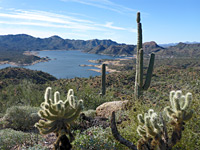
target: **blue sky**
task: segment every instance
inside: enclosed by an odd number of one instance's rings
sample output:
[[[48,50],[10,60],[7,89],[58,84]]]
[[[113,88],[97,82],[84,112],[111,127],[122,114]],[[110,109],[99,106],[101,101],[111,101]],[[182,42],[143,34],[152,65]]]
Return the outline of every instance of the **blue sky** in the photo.
[[[141,20],[143,28],[143,42],[154,41],[160,44],[192,41],[200,42],[200,0],[0,0],[0,35],[13,34],[21,34],[21,33],[43,38],[57,35],[65,39],[81,39],[85,40],[96,39],[110,39],[119,43],[136,44],[137,38],[137,33],[136,14],[139,10],[141,13]]]

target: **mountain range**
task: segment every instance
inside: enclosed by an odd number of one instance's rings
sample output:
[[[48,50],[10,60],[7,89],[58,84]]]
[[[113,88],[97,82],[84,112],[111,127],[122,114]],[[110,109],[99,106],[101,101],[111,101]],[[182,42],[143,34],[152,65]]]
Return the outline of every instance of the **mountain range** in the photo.
[[[120,44],[114,41],[110,40],[100,40],[96,39],[90,40],[78,40],[64,39],[58,36],[52,36],[48,38],[36,38],[32,36],[24,34],[19,34],[15,35],[1,35],[0,38],[0,52],[3,51],[11,51],[9,52],[16,51],[20,52],[29,51],[52,50],[81,50],[85,52],[98,54],[102,54],[118,56],[130,56],[135,54],[137,46],[135,45]],[[160,46],[156,43],[156,42],[152,41],[151,42],[147,42],[143,44],[144,54],[148,55],[149,54],[153,52],[158,56],[165,57],[187,57],[185,56],[194,57],[199,57],[200,55],[200,43],[190,44],[183,43],[179,43],[176,45],[165,48]]]

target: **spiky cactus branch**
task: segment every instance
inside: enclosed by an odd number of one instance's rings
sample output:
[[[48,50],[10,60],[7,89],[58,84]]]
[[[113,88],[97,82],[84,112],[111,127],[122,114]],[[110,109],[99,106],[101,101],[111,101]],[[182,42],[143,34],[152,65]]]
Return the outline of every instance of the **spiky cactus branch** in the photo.
[[[141,150],[171,150],[174,145],[181,139],[182,132],[184,128],[183,127],[186,121],[192,118],[193,110],[189,109],[192,99],[192,94],[190,93],[185,94],[187,95],[182,95],[181,91],[174,91],[170,92],[170,93],[170,98],[171,106],[167,106],[164,110],[164,112],[159,114],[155,113],[153,109],[149,109],[148,113],[143,114],[145,115],[140,114],[138,115],[138,119],[140,123],[140,124],[137,129],[138,134],[142,137],[138,142],[137,147],[134,144],[127,140],[122,137],[119,133],[116,126],[115,119],[115,115],[114,111],[112,114],[111,121],[111,127],[114,138],[131,149],[136,150],[136,149]],[[172,126],[173,131],[172,132],[171,138],[168,137],[168,133],[167,129],[166,124],[167,121],[163,119],[162,114],[166,113],[170,120],[170,122],[169,122]]]
[[[102,96],[106,94],[106,64],[102,64],[102,77],[101,81],[102,85],[102,93],[101,94]]]
[[[83,101],[81,100],[77,100],[72,89],[69,90],[67,95],[67,99],[63,102],[60,98],[60,94],[58,91],[54,93],[54,99],[52,99],[52,90],[49,86],[46,90],[44,98],[46,100],[41,104],[41,108],[38,113],[38,115],[43,119],[40,119],[38,123],[34,124],[39,130],[41,134],[48,134],[52,132],[56,133],[57,135],[57,139],[54,145],[54,149],[56,150],[62,148],[66,149],[70,149],[71,146],[70,143],[73,139],[74,138],[70,131],[70,123],[72,123],[79,115],[82,109],[83,105]],[[67,134],[71,137],[69,141],[66,135]]]
[[[140,22],[140,12],[138,12],[137,15],[138,34],[137,49],[136,65],[136,69],[135,84],[135,98],[137,99],[143,95],[143,90],[147,90],[149,88],[151,80],[153,69],[155,57],[155,54],[151,54],[148,70],[146,75],[146,79],[145,84],[143,81],[143,57],[142,40],[142,24]],[[144,85],[142,84],[144,83]]]

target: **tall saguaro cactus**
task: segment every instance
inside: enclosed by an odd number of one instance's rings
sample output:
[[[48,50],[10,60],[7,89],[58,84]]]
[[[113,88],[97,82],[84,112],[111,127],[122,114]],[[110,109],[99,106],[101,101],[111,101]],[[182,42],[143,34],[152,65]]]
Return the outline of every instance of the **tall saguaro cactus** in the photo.
[[[102,81],[101,79],[102,85],[102,93],[100,94],[105,95],[106,93],[106,64],[102,64]]]
[[[151,80],[153,69],[154,64],[155,54],[151,54],[148,70],[147,71],[145,83],[143,85],[143,57],[142,40],[142,24],[140,22],[140,12],[138,12],[137,15],[137,19],[138,33],[137,50],[136,65],[136,69],[135,86],[135,98],[137,99],[143,95],[143,90],[147,90],[149,88]]]

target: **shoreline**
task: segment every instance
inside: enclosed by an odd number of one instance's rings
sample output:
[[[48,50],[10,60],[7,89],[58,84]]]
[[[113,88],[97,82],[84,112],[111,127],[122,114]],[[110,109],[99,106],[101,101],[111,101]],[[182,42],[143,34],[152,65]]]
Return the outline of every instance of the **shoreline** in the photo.
[[[31,62],[33,63],[28,64],[24,63],[25,64],[20,64],[16,62],[8,61],[0,61],[0,65],[4,65],[9,64],[10,65],[19,67],[20,66],[29,66],[34,65],[41,62],[48,62],[50,59],[47,57],[40,57],[38,54],[40,53],[37,51],[26,51],[22,54],[28,56],[36,56],[40,58],[41,59]]]
[[[103,61],[99,60],[88,60],[88,62],[95,63],[99,65],[80,65],[78,66],[85,67],[94,67],[97,69],[87,69],[93,71],[100,73],[101,73],[101,70],[102,64],[106,64],[106,72],[111,73],[118,72],[122,72],[120,71],[115,70],[117,69],[113,69],[109,68],[109,65],[118,66],[124,66],[124,64],[120,64],[121,61],[123,60],[132,59],[136,57],[134,56],[132,57],[118,58],[111,60],[107,60]]]
[[[0,65],[4,65],[9,64],[10,65],[19,67],[20,66],[29,66],[34,65],[41,62],[48,62],[49,60],[50,59],[46,60],[42,59],[41,60],[37,60],[29,64],[21,64],[14,62],[4,61],[0,61]]]

